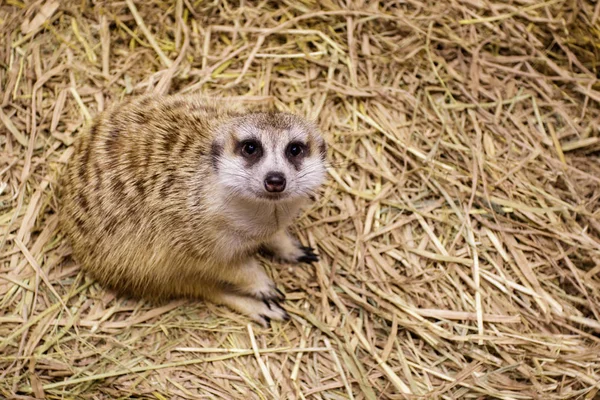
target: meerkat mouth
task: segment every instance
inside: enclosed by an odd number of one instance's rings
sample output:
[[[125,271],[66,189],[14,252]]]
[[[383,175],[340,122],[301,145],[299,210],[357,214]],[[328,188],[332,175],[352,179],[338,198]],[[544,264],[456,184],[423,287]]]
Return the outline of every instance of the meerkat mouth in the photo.
[[[276,201],[283,200],[290,197],[287,193],[261,193],[256,195],[258,198],[270,201]]]

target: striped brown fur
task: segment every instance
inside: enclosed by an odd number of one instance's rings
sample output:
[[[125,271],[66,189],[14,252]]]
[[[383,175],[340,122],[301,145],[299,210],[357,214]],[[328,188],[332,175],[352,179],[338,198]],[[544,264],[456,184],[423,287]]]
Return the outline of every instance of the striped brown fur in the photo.
[[[278,305],[281,296],[253,256],[258,248],[279,241],[273,248],[298,249],[297,243],[284,233],[286,226],[277,226],[273,229],[259,229],[257,233],[247,234],[237,227],[213,192],[219,183],[215,173],[216,163],[228,150],[226,142],[216,143],[215,139],[224,126],[237,118],[255,118],[236,105],[208,100],[190,95],[165,97],[143,96],[112,108],[98,115],[78,139],[64,179],[61,216],[62,227],[70,240],[75,258],[87,272],[102,284],[126,295],[154,299],[181,297],[203,298],[227,305],[265,324],[272,318],[282,319],[288,316]],[[288,114],[272,113],[263,123],[274,129],[284,128],[291,123]],[[315,153],[325,145],[320,136],[315,144]],[[307,255],[308,250],[295,256],[299,260]],[[272,214],[278,219],[276,205]]]

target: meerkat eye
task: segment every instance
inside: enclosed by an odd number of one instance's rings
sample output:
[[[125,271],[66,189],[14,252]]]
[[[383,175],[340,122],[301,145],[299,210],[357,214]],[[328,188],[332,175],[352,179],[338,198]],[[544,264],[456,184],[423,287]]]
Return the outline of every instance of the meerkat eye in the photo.
[[[304,145],[300,143],[297,143],[293,142],[288,145],[287,151],[289,155],[293,157],[297,157],[304,153]]]
[[[247,156],[251,156],[257,153],[260,149],[260,144],[256,141],[252,140],[248,140],[242,143],[242,155]]]

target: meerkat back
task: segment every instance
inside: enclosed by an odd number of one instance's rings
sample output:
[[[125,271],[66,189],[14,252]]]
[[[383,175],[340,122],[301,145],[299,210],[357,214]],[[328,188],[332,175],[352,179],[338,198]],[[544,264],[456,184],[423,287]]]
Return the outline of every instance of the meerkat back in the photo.
[[[74,255],[86,269],[99,281],[128,294],[151,292],[157,288],[143,287],[146,276],[157,271],[145,271],[148,256],[161,257],[153,249],[160,249],[161,235],[178,235],[177,224],[183,218],[181,204],[186,194],[182,182],[187,181],[185,174],[202,174],[201,160],[210,150],[212,124],[218,124],[219,118],[231,117],[235,111],[222,104],[212,104],[195,97],[154,97],[146,96],[120,104],[98,115],[78,139],[65,179],[62,216],[63,226],[72,243]],[[120,258],[136,258],[136,265],[120,264],[128,268],[119,267]],[[150,294],[157,297],[163,294],[159,291]]]
[[[316,261],[313,250],[302,246],[285,232],[293,215],[322,181],[325,144],[316,128],[299,117],[282,113],[248,113],[236,105],[202,99],[197,96],[143,96],[116,106],[98,115],[78,139],[64,179],[61,216],[62,226],[72,245],[74,257],[88,273],[101,283],[126,295],[150,298],[200,297],[230,306],[265,325],[272,319],[285,319],[287,314],[279,305],[282,295],[253,256],[261,246],[270,248],[277,257],[288,262]],[[265,174],[264,179],[256,178],[256,173]]]

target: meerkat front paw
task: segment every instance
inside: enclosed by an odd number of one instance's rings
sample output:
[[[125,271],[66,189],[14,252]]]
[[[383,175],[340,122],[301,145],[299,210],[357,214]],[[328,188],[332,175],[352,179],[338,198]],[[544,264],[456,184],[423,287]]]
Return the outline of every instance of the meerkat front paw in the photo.
[[[310,264],[319,261],[319,258],[312,247],[302,246],[298,243],[293,243],[290,248],[282,248],[280,252],[276,256],[280,259],[286,262],[297,263],[305,263]]]
[[[312,247],[303,246],[295,239],[285,232],[282,231],[275,235],[273,239],[264,245],[264,249],[267,253],[284,262],[295,263],[311,263],[319,261],[319,258]]]

